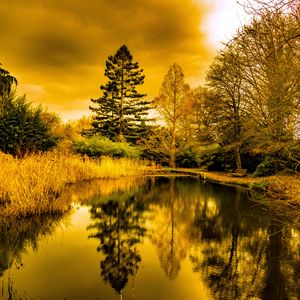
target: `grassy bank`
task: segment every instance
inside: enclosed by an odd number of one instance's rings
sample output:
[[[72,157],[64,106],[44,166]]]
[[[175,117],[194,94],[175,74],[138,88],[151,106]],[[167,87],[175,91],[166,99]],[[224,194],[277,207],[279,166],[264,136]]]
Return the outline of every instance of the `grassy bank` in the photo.
[[[50,153],[41,155],[32,155],[20,160],[4,154],[0,152],[0,196],[1,214],[18,215],[38,214],[48,212],[64,211],[68,208],[69,203],[63,203],[59,201],[59,197],[67,184],[95,179],[114,178],[142,174],[146,169],[139,162],[126,159],[119,159],[103,158],[98,161],[73,155],[59,155],[54,153]]]
[[[273,211],[278,215],[283,218],[287,218],[290,220],[298,222],[300,221],[300,176],[274,176],[267,178],[264,182],[258,183],[254,183],[251,187],[253,199],[257,201],[265,204]]]

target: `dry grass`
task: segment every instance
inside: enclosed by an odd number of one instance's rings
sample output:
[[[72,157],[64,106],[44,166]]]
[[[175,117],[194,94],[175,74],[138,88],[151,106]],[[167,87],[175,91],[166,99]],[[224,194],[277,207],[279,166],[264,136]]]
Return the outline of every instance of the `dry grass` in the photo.
[[[300,175],[296,176],[280,176],[272,177],[272,180],[268,181],[263,189],[264,199],[264,203],[278,215],[287,218],[292,221],[295,222],[295,221],[299,223],[300,219]]]
[[[19,215],[38,214],[46,212],[50,212],[63,211],[69,208],[70,203],[57,200],[67,184],[88,180],[104,178],[117,178],[123,176],[128,176],[142,174],[147,169],[138,162],[126,159],[118,159],[104,158],[98,161],[93,160],[73,155],[60,155],[52,153],[29,156],[21,160],[16,159],[11,156],[0,153],[0,201],[2,214]]]

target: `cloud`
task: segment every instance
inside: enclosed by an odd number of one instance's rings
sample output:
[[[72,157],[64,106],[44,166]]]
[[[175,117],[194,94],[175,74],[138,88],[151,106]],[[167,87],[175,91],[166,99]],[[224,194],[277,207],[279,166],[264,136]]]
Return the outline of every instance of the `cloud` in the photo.
[[[176,62],[182,66],[188,77],[200,79],[204,77],[204,72],[212,56],[211,50],[207,43],[207,37],[199,28],[207,13],[207,6],[197,4],[192,0],[149,0],[145,1],[135,0],[126,1],[122,0],[59,0],[17,0],[13,1],[3,0],[0,3],[0,37],[1,41],[0,60],[5,68],[18,78],[21,85],[41,86],[44,93],[39,100],[38,93],[28,94],[34,101],[58,107],[69,114],[74,109],[78,113],[81,104],[83,111],[88,107],[90,98],[99,96],[99,86],[107,80],[103,77],[105,62],[109,54],[114,54],[122,44],[127,44],[134,58],[145,71],[146,79],[143,89],[152,98],[158,91],[165,74],[172,63]],[[76,104],[74,99],[86,99],[86,106],[83,100]]]

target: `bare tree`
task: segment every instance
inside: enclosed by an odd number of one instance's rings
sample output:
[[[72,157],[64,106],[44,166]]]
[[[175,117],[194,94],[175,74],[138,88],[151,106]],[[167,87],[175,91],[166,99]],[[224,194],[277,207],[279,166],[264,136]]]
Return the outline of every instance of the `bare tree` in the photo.
[[[284,14],[280,11],[266,11],[258,16],[260,18],[254,18],[251,24],[243,28],[238,34],[231,44],[238,48],[242,58],[241,62],[242,76],[242,91],[244,95],[249,118],[253,119],[255,126],[256,136],[264,151],[268,150],[274,155],[275,169],[279,171],[279,163],[276,158],[276,154],[282,147],[283,143],[292,139],[299,121],[300,75],[300,63],[299,59],[300,51],[300,40],[292,38],[297,27],[294,18],[288,14]]]
[[[207,85],[212,89],[214,96],[206,97],[206,105],[210,113],[212,121],[216,126],[217,130],[222,133],[220,135],[219,143],[225,146],[230,145],[234,150],[236,154],[236,165],[237,169],[242,169],[241,150],[243,142],[243,129],[242,114],[244,106],[244,96],[242,87],[243,85],[242,67],[243,67],[242,58],[234,44],[227,46],[225,50],[221,51],[210,67],[207,76]]]

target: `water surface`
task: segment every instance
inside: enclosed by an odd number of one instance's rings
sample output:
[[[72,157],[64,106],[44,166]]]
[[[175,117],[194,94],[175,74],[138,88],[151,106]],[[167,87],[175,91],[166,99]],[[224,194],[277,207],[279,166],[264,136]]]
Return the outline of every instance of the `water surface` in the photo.
[[[141,179],[124,179],[117,181],[99,181],[70,187],[63,197],[69,197],[74,203],[74,209],[66,215],[49,218],[29,218],[17,220],[0,220],[0,261],[1,299],[101,299],[105,300],[114,299],[167,300],[214,299],[299,299],[300,285],[299,231],[275,220],[274,216],[268,215],[265,209],[248,200],[247,191],[243,189],[202,182],[194,178],[162,178],[153,177]]]

